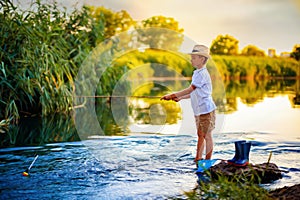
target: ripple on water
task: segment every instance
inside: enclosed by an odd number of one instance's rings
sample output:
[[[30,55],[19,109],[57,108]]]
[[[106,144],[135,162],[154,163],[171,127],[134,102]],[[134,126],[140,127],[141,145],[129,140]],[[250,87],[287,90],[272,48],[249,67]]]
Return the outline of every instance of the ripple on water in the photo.
[[[1,175],[0,179],[1,197],[6,198],[25,198],[40,199],[55,198],[53,199],[87,197],[93,199],[140,198],[147,197],[155,199],[179,196],[185,191],[193,189],[197,180],[195,173],[194,159],[197,137],[189,135],[148,135],[141,135],[114,137],[104,137],[80,142],[51,144],[37,147],[24,147],[0,149],[0,167]],[[255,163],[266,162],[269,157],[269,153],[274,152],[270,161],[277,164],[281,169],[290,171],[283,178],[266,187],[271,188],[298,181],[300,177],[299,150],[300,143],[293,141],[272,140],[268,142],[265,138],[268,134],[238,133],[215,134],[215,151],[213,158],[230,159],[234,154],[234,139],[251,138],[252,145],[250,156],[251,162]],[[30,178],[23,177],[22,173],[31,163],[36,153],[40,155],[30,172]]]

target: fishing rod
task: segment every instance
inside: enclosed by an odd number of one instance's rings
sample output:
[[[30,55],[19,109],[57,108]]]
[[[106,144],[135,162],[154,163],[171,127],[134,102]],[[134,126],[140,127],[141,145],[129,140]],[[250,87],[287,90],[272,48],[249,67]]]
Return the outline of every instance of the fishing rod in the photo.
[[[133,95],[129,96],[121,95],[115,95],[111,96],[103,95],[98,95],[92,96],[86,95],[83,95],[79,96],[74,96],[72,97],[79,98],[159,98],[159,99],[163,97],[159,96],[142,96],[144,95],[139,96]]]
[[[29,176],[29,172],[36,160],[37,160],[38,156],[37,154],[34,159],[30,165],[26,170],[27,171],[25,171],[21,174],[24,176]]]

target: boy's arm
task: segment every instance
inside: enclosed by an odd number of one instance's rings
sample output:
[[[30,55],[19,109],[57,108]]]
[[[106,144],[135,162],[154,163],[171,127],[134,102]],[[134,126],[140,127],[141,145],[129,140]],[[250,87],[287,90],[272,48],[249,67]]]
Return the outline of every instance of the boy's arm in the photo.
[[[185,89],[178,92],[163,96],[161,99],[162,100],[171,100],[178,101],[182,99],[189,98],[190,93],[196,88],[194,85],[190,85],[189,87]]]
[[[178,98],[178,102],[179,101],[183,99],[187,99],[190,98],[190,94],[186,95],[185,95]],[[176,101],[176,100],[175,99],[175,101]]]
[[[191,91],[192,93],[193,91],[196,87],[195,86],[191,84],[188,88],[185,89],[175,93],[173,94],[178,98],[188,95],[190,95]]]

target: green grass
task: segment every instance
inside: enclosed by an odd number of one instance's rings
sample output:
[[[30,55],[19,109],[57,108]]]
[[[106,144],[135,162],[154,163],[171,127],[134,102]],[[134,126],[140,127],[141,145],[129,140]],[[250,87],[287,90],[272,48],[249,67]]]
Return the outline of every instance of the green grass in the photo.
[[[268,191],[257,184],[254,180],[242,181],[245,179],[242,177],[236,177],[232,179],[228,179],[227,177],[223,176],[219,176],[217,179],[210,182],[200,182],[198,186],[193,190],[185,193],[186,197],[191,200],[198,199],[223,199],[238,200],[242,199],[257,200],[264,200],[271,199],[268,194]]]

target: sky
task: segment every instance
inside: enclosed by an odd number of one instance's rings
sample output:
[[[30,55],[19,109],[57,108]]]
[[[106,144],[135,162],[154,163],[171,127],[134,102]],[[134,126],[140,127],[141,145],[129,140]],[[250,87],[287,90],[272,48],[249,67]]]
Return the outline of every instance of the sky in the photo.
[[[284,52],[291,52],[295,44],[300,44],[300,0],[208,0],[150,0],[146,1],[138,0],[56,0],[60,4],[69,8],[73,8],[76,4],[78,8],[83,5],[103,6],[114,11],[126,10],[134,20],[140,21],[155,16],[160,15],[173,18],[179,22],[179,26],[184,29],[184,35],[197,43],[210,46],[213,40],[219,35],[223,35],[228,34],[239,40],[239,46],[240,50],[247,45],[252,44],[267,52],[268,48],[274,48],[277,54]]]

